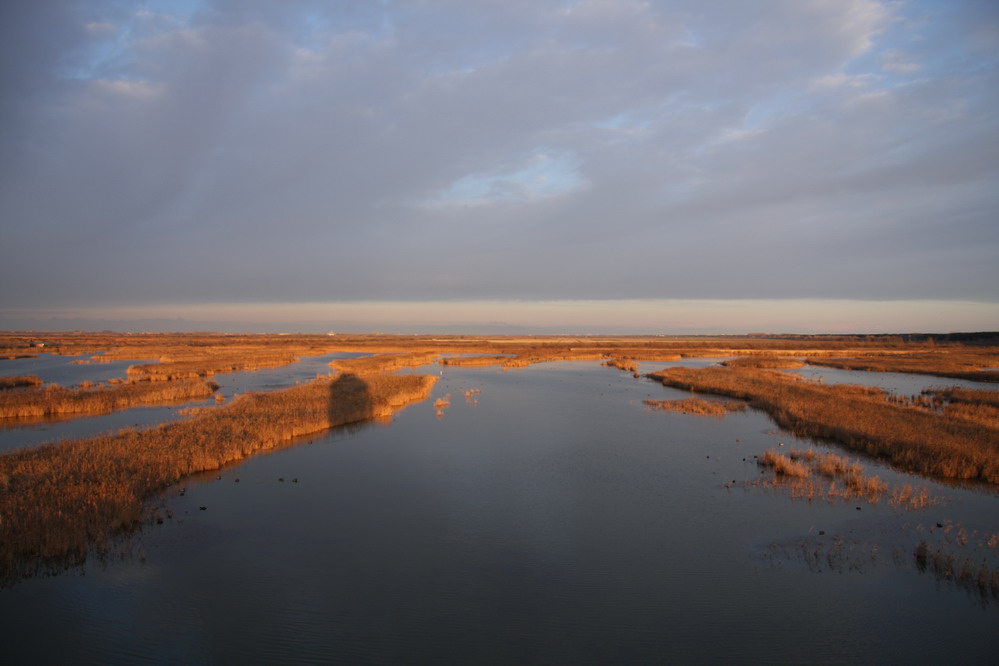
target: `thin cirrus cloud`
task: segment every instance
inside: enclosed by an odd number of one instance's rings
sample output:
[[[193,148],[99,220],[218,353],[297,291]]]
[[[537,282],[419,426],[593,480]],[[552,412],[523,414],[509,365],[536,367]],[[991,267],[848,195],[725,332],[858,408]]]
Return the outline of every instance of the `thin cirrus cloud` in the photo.
[[[991,2],[774,1],[761,3],[669,1],[351,3],[184,0],[53,2],[6,4],[0,11],[0,189],[2,309],[28,310],[240,303],[626,301],[645,299],[775,302],[974,302],[993,313],[999,296],[999,115],[999,9]]]

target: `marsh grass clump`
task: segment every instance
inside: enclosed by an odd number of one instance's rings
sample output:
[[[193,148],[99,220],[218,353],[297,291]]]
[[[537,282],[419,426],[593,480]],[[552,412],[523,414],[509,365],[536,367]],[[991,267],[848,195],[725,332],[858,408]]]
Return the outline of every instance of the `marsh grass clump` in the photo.
[[[862,465],[843,456],[828,452],[818,452],[812,449],[796,450],[780,453],[772,448],[757,458],[757,465],[774,470],[774,479],[757,481],[750,484],[785,490],[795,499],[825,499],[831,502],[861,500],[875,505],[887,496],[892,507],[911,510],[922,509],[937,503],[926,488],[915,489],[909,484],[891,490],[888,483],[879,477],[865,474]]]
[[[931,495],[929,489],[925,486],[915,487],[910,484],[905,484],[893,489],[889,498],[889,505],[898,508],[913,510],[921,510],[940,503],[940,500]]]
[[[104,548],[113,534],[134,529],[143,519],[144,502],[186,476],[219,468],[260,451],[289,445],[293,440],[338,426],[375,419],[389,419],[394,411],[428,396],[437,378],[430,376],[376,375],[362,378],[352,375],[340,375],[269,393],[241,395],[225,406],[198,411],[194,417],[145,430],[132,430],[0,453],[0,582],[35,573],[54,563],[79,563],[91,547]]]
[[[744,411],[748,405],[742,401],[714,401],[697,398],[689,398],[680,400],[644,400],[644,404],[653,409],[697,415],[716,417],[721,417],[731,412]]]
[[[771,449],[758,458],[758,465],[771,468],[776,475],[797,478],[808,478],[811,474],[811,468],[804,462],[794,459],[790,456],[778,453]]]
[[[50,384],[41,389],[0,392],[0,418],[40,418],[70,415],[105,414],[139,405],[159,404],[207,398],[218,389],[218,385],[204,380],[186,381],[128,383],[111,386],[95,386],[89,382],[84,382],[79,389],[67,389],[55,384]]]
[[[755,355],[753,356],[742,356],[722,362],[722,366],[737,368],[778,369],[796,369],[806,366],[805,361],[801,359],[768,355]]]
[[[436,411],[436,415],[438,419],[443,418],[445,409],[450,406],[452,395],[447,393],[446,395],[436,400],[433,405]]]
[[[623,371],[635,374],[639,373],[638,369],[640,364],[638,362],[631,359],[617,358],[613,358],[603,362],[602,365],[619,369]]]
[[[358,374],[367,374],[388,372],[407,367],[418,367],[438,360],[439,354],[434,352],[413,352],[411,353],[389,354],[381,354],[350,359],[335,359],[328,364],[337,371]]]
[[[16,388],[34,387],[42,385],[42,380],[36,376],[31,375],[29,376],[22,376],[0,377],[0,390],[4,390]]]

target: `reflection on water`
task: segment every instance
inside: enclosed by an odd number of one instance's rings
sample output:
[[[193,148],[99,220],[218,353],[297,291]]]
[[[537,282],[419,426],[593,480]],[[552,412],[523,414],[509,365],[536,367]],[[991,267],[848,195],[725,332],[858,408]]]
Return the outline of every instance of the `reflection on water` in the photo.
[[[430,400],[399,413],[392,424],[335,432],[301,446],[250,459],[236,468],[185,483],[186,493],[167,500],[174,519],[147,528],[135,541],[136,557],[125,562],[86,566],[86,575],[26,581],[0,593],[0,613],[6,632],[4,651],[14,662],[84,661],[88,662],[585,663],[811,662],[816,663],[989,662],[999,646],[995,629],[999,603],[983,603],[965,589],[917,571],[912,548],[927,534],[947,543],[941,526],[950,521],[972,531],[999,530],[999,498],[929,483],[948,502],[917,513],[903,513],[887,505],[795,501],[751,486],[761,473],[752,457],[775,445],[812,446],[781,433],[760,413],[746,412],[715,420],[645,409],[643,399],[686,398],[686,394],[591,362],[540,364],[503,373],[493,368],[433,367],[442,377]],[[913,478],[865,461],[866,467],[892,484]],[[437,419],[433,401],[451,394],[444,418]],[[802,542],[814,553],[821,537],[822,551],[812,558],[797,555]],[[647,362],[647,371],[677,363]]]

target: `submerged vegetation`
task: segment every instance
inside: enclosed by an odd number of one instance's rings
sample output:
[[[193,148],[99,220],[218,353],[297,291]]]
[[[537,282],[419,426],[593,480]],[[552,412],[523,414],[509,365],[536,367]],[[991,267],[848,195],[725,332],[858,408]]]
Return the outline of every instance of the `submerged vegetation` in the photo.
[[[295,438],[320,432],[332,427],[390,416],[392,412],[428,396],[436,377],[381,375],[362,378],[343,374],[267,394],[244,394],[225,406],[202,410],[194,418],[145,430],[125,430],[115,434],[72,440],[0,454],[0,582],[35,572],[47,564],[58,568],[84,560],[88,547],[102,548],[113,533],[134,529],[143,519],[144,501],[188,475],[219,468],[261,450],[284,446]]]
[[[911,404],[900,404],[889,395],[878,389],[850,385],[823,385],[777,371],[727,368],[671,368],[649,375],[668,386],[747,400],[753,407],[764,410],[782,427],[802,436],[831,439],[847,447],[888,461],[908,471],[951,479],[970,479],[999,484],[999,428]]]
[[[955,553],[953,549],[943,544],[930,545],[927,541],[920,541],[913,554],[918,570],[923,573],[929,573],[939,579],[948,580],[963,588],[976,591],[984,597],[990,594],[999,600],[999,568],[992,569],[989,565],[966,554]]]

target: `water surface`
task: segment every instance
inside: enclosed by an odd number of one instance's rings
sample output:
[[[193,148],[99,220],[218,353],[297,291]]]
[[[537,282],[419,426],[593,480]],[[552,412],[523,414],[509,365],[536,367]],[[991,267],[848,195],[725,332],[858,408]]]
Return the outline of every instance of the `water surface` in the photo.
[[[186,483],[186,493],[165,500],[174,518],[148,527],[133,541],[133,557],[0,590],[0,611],[10,663],[44,662],[261,663],[990,663],[999,647],[999,604],[916,570],[911,553],[918,536],[948,521],[999,532],[999,500],[992,494],[928,483],[948,504],[917,513],[903,513],[886,505],[807,503],[749,485],[761,474],[751,457],[770,447],[813,446],[779,432],[765,415],[749,412],[716,419],[646,410],[641,401],[688,395],[592,362],[559,362],[506,371],[490,368],[428,367],[442,377],[431,399],[397,414],[392,424],[338,430],[313,440]],[[836,537],[851,549],[847,564],[806,561],[795,554]],[[867,468],[893,483],[913,478],[867,461]],[[438,419],[431,402],[447,393],[452,403]]]

